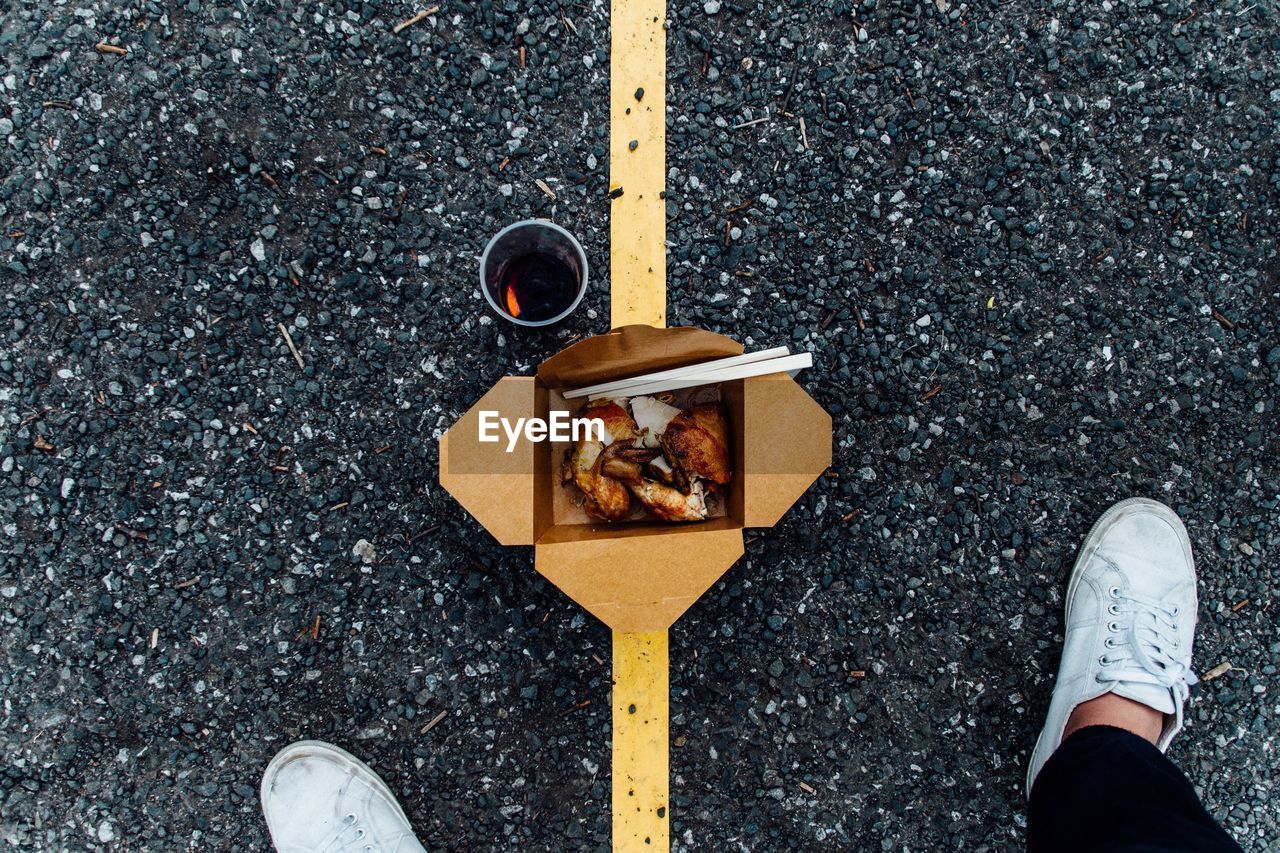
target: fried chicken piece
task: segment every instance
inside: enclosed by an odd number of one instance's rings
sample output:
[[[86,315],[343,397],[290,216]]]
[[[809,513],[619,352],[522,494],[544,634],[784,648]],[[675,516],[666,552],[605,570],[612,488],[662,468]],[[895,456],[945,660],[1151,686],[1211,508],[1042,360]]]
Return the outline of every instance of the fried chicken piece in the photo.
[[[644,506],[658,518],[669,521],[697,521],[707,517],[707,508],[702,483],[695,483],[686,494],[667,484],[646,476],[645,465],[654,466],[662,459],[656,451],[643,448],[627,447],[615,442],[604,450],[600,457],[601,470],[604,474],[621,481]]]
[[[675,472],[675,481],[680,490],[687,493],[695,477],[700,477],[719,485],[727,484],[731,478],[726,421],[722,406],[716,402],[695,406],[671,419],[661,437],[661,445]]]
[[[694,483],[687,494],[658,481],[642,477],[626,483],[633,495],[651,512],[658,518],[668,521],[697,521],[705,519],[708,512],[701,483]]]
[[[613,401],[601,400],[587,404],[579,417],[603,421],[605,434],[603,442],[590,438],[582,438],[576,442],[571,455],[569,468],[572,480],[584,494],[584,510],[591,516],[610,521],[620,521],[630,513],[630,495],[625,485],[601,472],[605,448],[617,443],[627,448],[637,435],[636,425],[624,409]]]
[[[644,476],[644,467],[654,462],[659,454],[656,450],[628,446],[622,442],[617,442],[605,448],[600,458],[602,474],[626,483],[636,480]]]
[[[631,509],[630,495],[627,489],[620,481],[603,475],[600,471],[599,457],[586,473],[575,474],[575,482],[584,493],[583,507],[588,515],[608,521],[620,521],[627,517]]]
[[[578,415],[579,418],[603,421],[605,429],[604,442],[606,446],[619,441],[632,441],[638,436],[638,426],[624,406],[626,401],[622,404],[610,399],[601,399],[589,402]]]
[[[604,426],[604,440],[582,439],[575,443],[567,468],[569,477],[584,494],[584,509],[590,516],[616,522],[630,514],[632,497],[657,518],[675,522],[700,521],[708,516],[708,494],[730,480],[727,429],[723,407],[717,403],[698,404],[672,417],[666,406],[657,402],[642,414],[648,425],[643,431],[625,409],[625,401],[600,400],[587,404],[578,417],[600,420]],[[659,429],[661,453],[643,445],[651,443]]]

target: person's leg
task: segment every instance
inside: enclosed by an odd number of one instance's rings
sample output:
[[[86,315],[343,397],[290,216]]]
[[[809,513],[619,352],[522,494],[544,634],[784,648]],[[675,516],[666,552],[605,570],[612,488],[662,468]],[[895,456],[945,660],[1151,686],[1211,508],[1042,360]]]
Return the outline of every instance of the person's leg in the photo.
[[[1030,850],[1117,851],[1240,850],[1202,807],[1190,783],[1162,753],[1182,725],[1183,705],[1195,680],[1190,668],[1197,607],[1193,558],[1185,528],[1171,509],[1153,500],[1132,499],[1116,504],[1102,516],[1082,545],[1067,588],[1064,648],[1049,711],[1027,772]]]
[[[281,853],[309,853],[313,851],[340,853],[425,853],[391,790],[368,766],[338,747],[319,741],[299,741],[284,748],[271,760],[263,775],[260,792],[262,809],[275,849]]]
[[[1127,730],[1107,725],[1091,725],[1071,733],[1047,761],[1035,781],[1029,802],[1029,851],[1133,851],[1155,851],[1240,852],[1240,848],[1211,817],[1200,802],[1189,780],[1151,743]]]

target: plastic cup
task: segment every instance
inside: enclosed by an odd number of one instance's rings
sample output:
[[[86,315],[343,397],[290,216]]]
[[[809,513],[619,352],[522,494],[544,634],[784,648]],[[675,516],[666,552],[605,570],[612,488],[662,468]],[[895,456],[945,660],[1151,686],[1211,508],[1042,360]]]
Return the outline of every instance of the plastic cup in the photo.
[[[576,238],[562,227],[546,220],[523,220],[503,228],[488,243],[481,257],[479,271],[481,289],[490,306],[503,318],[518,325],[533,327],[549,326],[565,318],[578,306],[586,292],[588,280],[588,264],[584,250]]]

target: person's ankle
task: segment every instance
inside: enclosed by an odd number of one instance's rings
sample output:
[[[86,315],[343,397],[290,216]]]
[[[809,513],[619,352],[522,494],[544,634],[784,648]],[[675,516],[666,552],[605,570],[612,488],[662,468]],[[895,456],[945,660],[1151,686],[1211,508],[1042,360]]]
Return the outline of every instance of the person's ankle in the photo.
[[[1160,711],[1127,698],[1110,693],[1079,704],[1071,713],[1063,733],[1064,739],[1083,727],[1104,725],[1122,729],[1136,735],[1153,744],[1158,742],[1164,726],[1164,716]]]

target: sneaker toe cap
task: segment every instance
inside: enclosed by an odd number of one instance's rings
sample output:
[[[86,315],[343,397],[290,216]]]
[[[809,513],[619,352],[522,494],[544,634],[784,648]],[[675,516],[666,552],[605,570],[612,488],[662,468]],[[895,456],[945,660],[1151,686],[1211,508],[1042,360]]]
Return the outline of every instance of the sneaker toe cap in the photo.
[[[1134,511],[1116,520],[1099,544],[1098,554],[1125,568],[1125,574],[1132,579],[1142,579],[1160,588],[1146,590],[1150,593],[1157,593],[1175,588],[1195,578],[1192,557],[1185,533],[1176,517],[1168,517],[1163,513],[1152,511]]]
[[[338,801],[334,794],[344,789],[351,776],[346,768],[322,755],[304,755],[288,761],[273,771],[264,779],[262,806],[273,836],[298,839],[305,845],[307,839],[322,839],[330,836],[342,817],[334,811]]]

